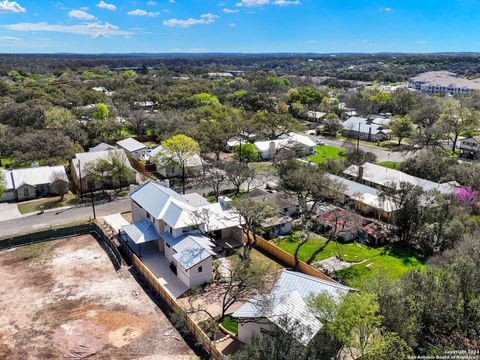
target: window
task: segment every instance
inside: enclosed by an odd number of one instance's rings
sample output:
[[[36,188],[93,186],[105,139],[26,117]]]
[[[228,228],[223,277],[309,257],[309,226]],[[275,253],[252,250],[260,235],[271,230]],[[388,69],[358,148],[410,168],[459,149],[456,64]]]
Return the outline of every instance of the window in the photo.
[[[201,266],[198,267],[198,272],[201,273],[203,271],[203,267]]]
[[[29,196],[29,190],[26,186],[23,190],[23,195],[25,196]]]

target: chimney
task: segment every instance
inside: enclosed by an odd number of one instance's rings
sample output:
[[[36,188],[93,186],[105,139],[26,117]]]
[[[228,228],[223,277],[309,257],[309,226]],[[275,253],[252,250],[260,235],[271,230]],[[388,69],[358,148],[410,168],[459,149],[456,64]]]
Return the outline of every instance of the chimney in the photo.
[[[276,150],[276,143],[273,141],[269,143],[269,159],[271,159],[275,156]]]
[[[220,204],[223,209],[230,209],[231,207],[232,201],[233,200],[226,196],[220,196],[218,199],[218,203]]]
[[[358,168],[358,180],[361,180],[363,178],[364,172],[364,167],[363,165],[359,165]]]

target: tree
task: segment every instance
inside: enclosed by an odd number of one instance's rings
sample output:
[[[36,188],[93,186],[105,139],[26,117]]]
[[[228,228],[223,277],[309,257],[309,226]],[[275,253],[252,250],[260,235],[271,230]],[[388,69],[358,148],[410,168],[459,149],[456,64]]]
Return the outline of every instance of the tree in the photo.
[[[107,106],[103,103],[98,103],[95,108],[94,113],[93,111],[92,116],[95,120],[100,121],[104,121],[108,119],[110,112]]]
[[[6,193],[7,189],[7,187],[5,181],[5,177],[4,172],[0,170],[0,198]]]
[[[320,105],[325,95],[321,92],[317,90],[313,87],[301,87],[290,91],[288,103],[300,102],[298,103],[312,107],[318,105]]]
[[[235,155],[235,158],[246,163],[252,162],[253,161],[257,161],[259,157],[259,155],[254,145],[250,143],[247,143],[243,144],[234,146],[233,151]]]
[[[323,134],[329,136],[336,137],[337,133],[341,130],[342,126],[341,122],[338,118],[335,113],[329,113],[327,116],[323,126]]]
[[[64,199],[66,193],[67,195],[69,188],[69,184],[63,172],[57,172],[53,174],[52,183],[56,191],[60,196],[60,201],[61,203]],[[0,195],[1,197],[1,192]]]
[[[45,129],[63,130],[66,126],[76,122],[76,118],[74,114],[69,110],[64,108],[59,108],[57,107],[52,109],[45,112]]]
[[[179,134],[172,137],[162,142],[162,145],[165,149],[165,154],[162,154],[162,158],[166,166],[179,166],[182,172],[182,184],[183,194],[185,194],[186,172],[186,167],[191,158],[200,153],[200,147],[196,141],[189,137],[183,134]]]
[[[234,187],[236,195],[240,194],[242,188],[246,183],[247,191],[251,190],[250,189],[251,183],[258,178],[258,174],[256,170],[250,167],[246,164],[242,163],[238,161],[229,161],[223,165],[223,169],[226,173],[227,178],[230,183]]]
[[[275,204],[267,202],[258,201],[251,198],[238,198],[233,201],[233,207],[236,211],[242,220],[242,229],[246,238],[243,249],[243,257],[246,261],[250,259],[250,253],[257,240],[257,234],[262,227],[262,224],[268,219],[278,214],[278,210]]]
[[[268,113],[263,111],[259,111],[253,116],[252,120],[256,127],[259,133],[264,136],[269,140],[274,140],[280,136],[304,127],[300,124],[288,114],[284,114]]]
[[[461,132],[471,131],[475,129],[480,123],[478,114],[465,107],[463,107],[459,101],[451,100],[446,102],[442,113],[439,119],[439,126],[443,127],[447,133],[453,134],[452,145],[452,151],[455,152],[458,139]]]
[[[111,164],[110,173],[112,179],[116,179],[118,181],[121,191],[124,184],[128,184],[129,179],[134,175],[135,171],[129,166],[128,159],[122,154],[112,153],[109,158],[110,166]]]
[[[395,118],[390,122],[389,126],[392,131],[393,135],[398,138],[398,145],[401,145],[402,140],[412,135],[413,131],[413,122],[409,116],[395,116]]]
[[[252,296],[266,292],[266,283],[264,277],[268,270],[264,265],[257,264],[253,265],[250,261],[247,261],[244,257],[237,255],[229,259],[229,265],[226,271],[228,274],[224,280],[223,286],[223,290],[220,295],[222,302],[221,314],[219,321],[221,322],[225,316],[227,311],[236,303],[243,301],[248,301]]]
[[[381,325],[382,318],[380,312],[379,305],[375,295],[366,293],[349,292],[339,301],[330,296],[322,294],[317,297],[312,299],[310,305],[320,320],[324,325],[325,330],[337,339],[350,354],[355,359],[362,359],[371,351],[375,334]]]
[[[305,163],[299,162],[294,158],[287,154],[285,159],[281,159],[276,163],[276,167],[282,190],[296,198],[298,202],[300,217],[299,221],[302,234],[302,239],[297,245],[294,255],[297,266],[298,262],[298,254],[301,248],[309,241],[310,233],[315,224],[315,209],[317,205],[332,194],[331,188],[342,189],[341,183],[336,184],[330,177],[319,169]],[[326,243],[322,245],[314,252],[315,256],[324,249],[333,238]],[[314,257],[308,260],[313,262]]]
[[[208,165],[204,165],[204,172],[203,183],[212,189],[215,196],[215,200],[217,201],[221,193],[222,186],[227,183],[227,176],[224,170],[220,169],[218,166]]]
[[[100,159],[94,162],[89,162],[84,165],[86,175],[85,178],[87,182],[93,186],[90,190],[93,191],[96,183],[100,183],[102,186],[102,192],[104,192],[106,186],[111,183],[111,176],[112,166],[111,162],[106,159]]]

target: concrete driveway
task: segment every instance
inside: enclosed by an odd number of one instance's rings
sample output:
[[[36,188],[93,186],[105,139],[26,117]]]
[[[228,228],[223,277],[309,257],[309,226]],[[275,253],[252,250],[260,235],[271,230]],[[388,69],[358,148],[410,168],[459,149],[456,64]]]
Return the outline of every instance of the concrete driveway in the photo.
[[[19,211],[16,203],[0,203],[0,221],[10,220],[15,219],[21,217],[21,213]]]

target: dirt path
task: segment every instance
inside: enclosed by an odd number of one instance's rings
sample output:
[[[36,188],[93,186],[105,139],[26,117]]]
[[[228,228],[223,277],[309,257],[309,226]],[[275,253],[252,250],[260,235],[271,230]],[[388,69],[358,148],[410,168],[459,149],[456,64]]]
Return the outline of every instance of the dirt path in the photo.
[[[94,359],[174,359],[191,358],[194,354],[158,307],[151,300],[128,272],[116,273],[106,253],[92,236],[79,236],[20,248],[0,253],[0,307],[4,309],[0,313],[0,359],[79,359],[87,357]]]

